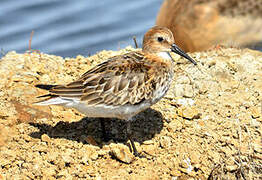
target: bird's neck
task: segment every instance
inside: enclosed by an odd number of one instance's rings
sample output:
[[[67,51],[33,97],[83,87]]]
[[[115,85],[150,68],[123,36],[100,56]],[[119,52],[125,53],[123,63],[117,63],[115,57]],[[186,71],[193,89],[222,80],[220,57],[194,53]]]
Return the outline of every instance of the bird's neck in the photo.
[[[144,54],[146,58],[144,59],[146,59],[152,63],[156,63],[155,67],[167,69],[173,69],[174,63],[174,62],[171,56],[168,52],[159,52],[157,53],[144,53]]]
[[[161,57],[161,58],[166,60],[173,61],[173,59],[170,54],[169,52],[161,52],[157,53],[157,56]]]

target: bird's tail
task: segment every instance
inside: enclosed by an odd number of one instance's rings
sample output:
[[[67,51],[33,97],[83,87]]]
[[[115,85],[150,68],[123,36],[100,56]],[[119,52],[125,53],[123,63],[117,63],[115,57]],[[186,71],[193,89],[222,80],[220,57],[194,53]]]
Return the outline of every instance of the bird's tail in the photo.
[[[41,84],[37,84],[39,85],[35,85],[35,87],[46,90],[49,90],[57,86],[58,85],[49,85]]]
[[[68,103],[68,101],[64,99],[63,99],[57,95],[49,94],[44,94],[46,95],[39,96],[36,98],[41,98],[46,97],[46,99],[41,100],[34,103],[32,104],[36,105],[40,105],[42,106],[49,105],[60,105],[66,103]],[[55,87],[59,85],[49,85],[39,84],[35,86],[35,87],[46,90],[50,90]]]

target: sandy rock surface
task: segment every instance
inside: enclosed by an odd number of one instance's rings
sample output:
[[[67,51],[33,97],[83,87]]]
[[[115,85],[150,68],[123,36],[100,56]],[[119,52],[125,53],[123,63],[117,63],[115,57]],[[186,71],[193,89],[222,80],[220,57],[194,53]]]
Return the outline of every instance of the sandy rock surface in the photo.
[[[173,55],[177,64],[174,70],[176,74],[172,85],[167,95],[158,103],[151,108],[137,115],[132,127],[137,148],[145,156],[141,158],[134,157],[129,149],[129,142],[125,142],[125,123],[117,119],[107,120],[106,127],[112,136],[109,142],[103,142],[99,119],[87,118],[75,110],[56,106],[40,107],[31,104],[38,100],[36,96],[43,95],[45,91],[37,89],[33,86],[40,83],[51,84],[64,84],[75,80],[88,69],[112,56],[133,50],[131,47],[117,52],[109,51],[103,51],[91,57],[64,58],[56,56],[36,53],[26,54],[18,54],[14,52],[10,52],[4,56],[0,62],[0,159],[0,179],[135,179],[205,179],[209,178],[242,179],[258,179],[262,177],[262,147],[261,130],[262,112],[261,108],[262,94],[262,53],[246,49],[242,50],[228,48],[216,49],[205,52],[190,54],[199,63],[198,67],[194,66],[178,56]]]

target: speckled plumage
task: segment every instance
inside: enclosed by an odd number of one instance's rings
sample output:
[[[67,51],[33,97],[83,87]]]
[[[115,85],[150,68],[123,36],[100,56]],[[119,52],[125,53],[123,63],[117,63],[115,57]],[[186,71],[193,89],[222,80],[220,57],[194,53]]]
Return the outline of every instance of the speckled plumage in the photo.
[[[49,94],[42,96],[47,98],[36,103],[38,105],[61,105],[67,107],[74,108],[83,113],[88,117],[117,118],[129,121],[133,118],[132,117],[156,103],[165,95],[169,88],[173,77],[173,69],[174,63],[172,58],[169,53],[172,51],[188,59],[194,64],[197,63],[174,44],[174,40],[172,32],[168,29],[163,27],[155,26],[148,31],[144,37],[142,51],[135,51],[121,55],[112,57],[106,61],[92,68],[85,73],[77,80],[66,85],[37,85],[38,88],[49,90]]]
[[[56,85],[48,87],[44,85],[38,85],[38,87],[49,90],[48,98],[37,103],[39,105],[47,105],[51,104],[62,105],[66,107],[73,107],[90,117],[112,117],[128,120],[141,111],[144,110],[157,102],[166,94],[173,76],[173,61],[169,53],[171,45],[175,42],[172,34],[167,28],[159,27],[154,27],[145,34],[142,51],[136,51],[110,58],[106,61],[89,70],[81,76],[78,80],[66,85]],[[164,40],[160,42],[156,39],[161,36]]]

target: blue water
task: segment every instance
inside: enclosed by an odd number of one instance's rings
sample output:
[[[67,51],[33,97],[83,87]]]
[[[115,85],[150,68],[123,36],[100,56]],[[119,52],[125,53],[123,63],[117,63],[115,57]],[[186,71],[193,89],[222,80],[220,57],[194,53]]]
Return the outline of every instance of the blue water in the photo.
[[[143,34],[155,23],[156,16],[162,3],[162,0],[72,0],[0,0],[0,49],[5,52],[13,50],[21,53],[25,52],[28,48],[31,31],[34,30],[34,34],[32,42],[32,49],[36,49],[46,53],[58,55],[65,57],[73,57],[79,54],[86,56],[94,54],[99,51],[104,50],[117,50],[130,45],[135,46],[131,37],[136,36],[139,44],[141,44]]]

